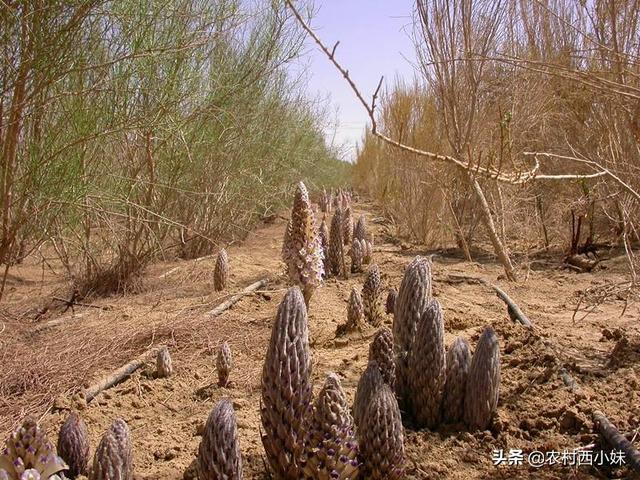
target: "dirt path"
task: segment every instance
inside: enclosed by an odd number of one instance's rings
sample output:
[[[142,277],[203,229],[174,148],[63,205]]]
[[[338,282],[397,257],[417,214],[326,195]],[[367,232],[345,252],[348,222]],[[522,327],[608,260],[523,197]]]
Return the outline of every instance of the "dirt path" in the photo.
[[[285,221],[278,217],[275,222],[255,230],[241,246],[229,248],[232,293],[260,278],[269,277],[270,283],[263,292],[246,297],[224,315],[209,321],[203,314],[221,301],[224,295],[212,294],[213,259],[155,265],[146,276],[147,291],[138,295],[101,301],[109,310],[81,309],[84,316],[34,335],[16,320],[7,322],[2,356],[14,373],[29,376],[54,375],[74,371],[76,386],[90,382],[154,344],[169,343],[176,374],[168,379],[151,379],[152,365],[94,399],[81,413],[90,429],[92,452],[104,431],[115,418],[124,418],[132,428],[137,479],[181,479],[194,458],[201,437],[197,434],[215,403],[224,396],[234,399],[247,478],[266,478],[260,434],[259,405],[262,362],[277,306],[287,288],[279,259]],[[623,303],[616,301],[604,305],[587,318],[574,323],[571,308],[578,292],[601,282],[623,279],[622,261],[612,260],[603,274],[577,274],[550,268],[531,271],[525,284],[502,285],[536,325],[533,332],[509,321],[505,307],[486,286],[456,282],[454,275],[477,276],[496,283],[501,270],[496,265],[469,263],[444,255],[434,259],[434,292],[444,307],[447,345],[460,334],[474,347],[482,327],[491,323],[500,337],[502,374],[499,414],[490,431],[470,433],[459,427],[443,427],[435,432],[407,430],[406,443],[410,478],[594,478],[627,473],[600,467],[545,466],[537,470],[526,465],[495,467],[490,459],[493,449],[516,449],[560,452],[591,444],[598,439],[592,432],[590,412],[598,407],[624,432],[631,432],[640,425],[640,329],[640,310],[631,304],[623,320],[618,319]],[[375,330],[336,339],[335,328],[346,319],[346,303],[352,286],[361,287],[364,273],[345,280],[330,279],[312,298],[309,317],[313,354],[315,386],[319,388],[329,370],[338,373],[351,400],[366,361],[369,342]],[[379,264],[385,286],[398,287],[405,267],[415,255],[429,253],[384,242],[386,228],[370,221],[377,243],[373,261]],[[231,388],[216,387],[215,354],[218,345],[227,339],[234,355]],[[68,394],[58,399],[44,417],[44,423],[54,433],[75,403]],[[20,413],[16,406],[27,400],[31,383],[17,382],[11,397],[4,396],[0,411],[4,415]],[[564,365],[583,388],[577,397],[564,386],[556,371]],[[11,347],[17,340],[31,360],[21,364],[13,361]],[[68,390],[68,383],[52,384],[49,396]],[[369,205],[359,204],[356,212],[366,211],[370,220],[377,215]],[[12,294],[15,299],[36,286],[14,288]],[[81,346],[103,345],[88,357]],[[7,430],[17,420],[4,417],[2,427]]]

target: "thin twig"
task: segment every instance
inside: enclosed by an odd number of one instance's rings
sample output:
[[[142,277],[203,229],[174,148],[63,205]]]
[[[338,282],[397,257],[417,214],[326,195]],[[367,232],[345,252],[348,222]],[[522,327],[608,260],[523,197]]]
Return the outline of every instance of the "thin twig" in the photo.
[[[84,303],[80,302],[76,302],[73,298],[69,300],[54,296],[52,299],[66,304],[68,309],[68,307],[78,306],[106,310],[110,310],[112,307],[108,305],[97,305]]]

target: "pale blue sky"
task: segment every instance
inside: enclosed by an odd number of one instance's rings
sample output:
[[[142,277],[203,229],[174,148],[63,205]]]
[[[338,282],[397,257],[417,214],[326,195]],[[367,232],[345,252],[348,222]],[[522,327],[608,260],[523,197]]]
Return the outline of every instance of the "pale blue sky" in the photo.
[[[370,99],[381,76],[385,75],[385,85],[392,85],[395,75],[410,79],[414,74],[415,53],[411,37],[411,19],[415,0],[316,0],[317,13],[311,25],[329,49],[339,40],[336,57],[349,72],[362,91],[366,98]],[[329,99],[329,111],[333,120],[337,122],[337,128],[329,128],[326,133],[330,142],[335,133],[334,144],[345,146],[345,159],[354,160],[355,145],[362,137],[367,121],[367,114],[343,78],[312,40],[308,38],[305,56],[300,60],[307,69],[307,90],[310,95]],[[301,64],[291,68],[298,69]]]

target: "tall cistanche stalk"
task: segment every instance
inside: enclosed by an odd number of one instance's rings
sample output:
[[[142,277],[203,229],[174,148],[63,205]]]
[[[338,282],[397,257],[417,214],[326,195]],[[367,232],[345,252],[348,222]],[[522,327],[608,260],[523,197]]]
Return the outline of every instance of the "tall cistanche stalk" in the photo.
[[[314,291],[322,282],[324,274],[324,253],[307,189],[303,182],[299,182],[296,190],[290,222],[285,233],[285,238],[282,253],[290,281],[301,288],[307,307]]]
[[[276,477],[289,480],[298,480],[304,477],[301,459],[304,447],[305,429],[305,421],[312,405],[311,355],[309,341],[306,306],[300,288],[296,286],[289,289],[279,306],[272,330],[262,374],[262,391],[261,406],[262,440],[268,461]]]

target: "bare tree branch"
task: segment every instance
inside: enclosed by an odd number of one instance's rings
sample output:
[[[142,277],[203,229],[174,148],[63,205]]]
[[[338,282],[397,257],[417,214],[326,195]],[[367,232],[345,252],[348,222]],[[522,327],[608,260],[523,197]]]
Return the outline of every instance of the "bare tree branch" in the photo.
[[[523,154],[528,156],[552,158],[566,160],[573,162],[586,164],[598,170],[600,172],[585,176],[582,178],[593,178],[605,176],[605,175],[611,178],[617,183],[626,191],[632,195],[638,200],[640,200],[640,194],[627,183],[625,182],[619,177],[599,163],[592,160],[584,159],[573,156],[560,155],[546,152],[524,152]],[[563,180],[564,175],[538,175],[537,180]]]
[[[331,51],[322,41],[301,15],[290,0],[285,0],[287,7],[291,9],[298,22],[342,75],[366,111],[371,122],[371,130],[372,134],[387,143],[406,152],[420,156],[432,161],[448,163],[473,174],[478,174],[500,182],[517,185],[536,180],[569,180],[590,179],[608,175],[603,171],[593,174],[570,174],[556,175],[539,173],[540,164],[536,157],[534,166],[530,169],[523,172],[503,173],[497,169],[467,162],[453,156],[440,154],[416,148],[394,139],[378,130],[375,112],[377,96],[381,87],[383,78],[382,77],[370,103],[366,100],[364,95],[351,77],[348,70],[341,65],[335,58],[335,50],[339,43],[338,41]]]

